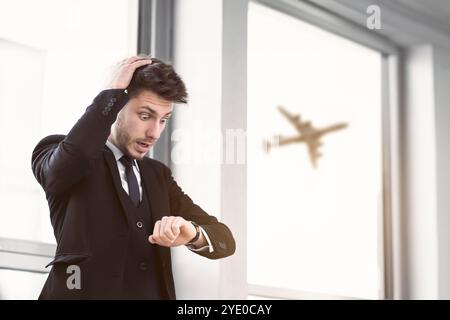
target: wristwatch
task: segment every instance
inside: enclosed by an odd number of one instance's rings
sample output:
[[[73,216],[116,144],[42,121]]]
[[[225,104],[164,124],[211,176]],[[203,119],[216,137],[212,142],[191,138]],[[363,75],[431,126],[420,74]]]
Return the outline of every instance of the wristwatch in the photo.
[[[201,233],[199,225],[196,222],[192,221],[191,222],[194,226],[196,229],[196,233],[195,237],[186,244],[187,245],[191,245],[198,240],[200,236],[200,231]]]

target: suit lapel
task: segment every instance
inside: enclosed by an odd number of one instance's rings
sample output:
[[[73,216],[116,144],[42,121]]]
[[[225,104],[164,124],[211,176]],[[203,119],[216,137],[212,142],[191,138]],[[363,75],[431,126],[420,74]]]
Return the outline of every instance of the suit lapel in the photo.
[[[123,190],[121,183],[121,178],[120,178],[117,165],[116,160],[113,153],[112,152],[106,145],[103,152],[105,161],[106,162],[112,177],[113,182],[115,190],[122,206],[123,212],[124,215],[128,222],[128,218],[126,212],[126,203],[125,205],[126,197],[125,199],[126,194],[125,190]]]
[[[143,183],[143,192],[146,192],[146,195],[151,208],[152,214],[153,223],[159,220],[165,215],[169,215],[169,212],[165,212],[162,204],[164,198],[162,194],[161,186],[157,182],[158,180],[154,170],[149,162],[144,159],[137,161],[140,171],[141,179],[141,183]]]

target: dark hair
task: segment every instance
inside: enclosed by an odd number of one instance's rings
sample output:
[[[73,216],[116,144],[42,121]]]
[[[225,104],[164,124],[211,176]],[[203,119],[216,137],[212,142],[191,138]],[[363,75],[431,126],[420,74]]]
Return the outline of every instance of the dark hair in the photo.
[[[137,68],[133,75],[127,90],[130,96],[134,96],[140,93],[141,90],[149,90],[165,100],[178,103],[187,103],[187,93],[185,85],[179,75],[174,70],[172,66],[161,61],[155,58],[149,58],[153,61],[151,64]]]

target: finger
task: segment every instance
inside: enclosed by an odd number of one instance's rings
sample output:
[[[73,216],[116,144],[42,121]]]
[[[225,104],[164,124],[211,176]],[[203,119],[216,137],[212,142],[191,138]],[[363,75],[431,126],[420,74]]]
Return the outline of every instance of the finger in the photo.
[[[166,217],[162,217],[160,221],[161,221],[159,227],[159,232],[158,234],[160,239],[164,241],[165,240],[164,235],[164,226],[166,225],[167,219]]]
[[[153,235],[151,235],[148,237],[148,241],[153,244],[155,244],[155,240],[153,239]]]
[[[140,60],[145,59],[145,57],[133,56],[130,57],[125,59],[125,61],[127,64],[131,64],[136,61]]]
[[[155,223],[153,232],[152,237],[155,243],[159,243],[160,241],[160,235],[159,237],[160,230],[159,232],[160,228],[161,221],[159,220]]]
[[[168,220],[166,216],[161,218],[160,231],[159,235],[161,240],[167,243],[167,242],[171,242],[170,241],[164,231],[166,225]]]
[[[128,65],[132,65],[138,62],[145,61],[151,61],[150,57],[142,57],[134,56],[136,57],[132,57],[128,59],[127,60],[125,64]]]
[[[172,230],[172,226],[175,220],[175,217],[168,217],[167,222],[164,227],[164,229],[163,227],[164,233],[171,242],[173,242],[173,239],[174,241],[176,237]]]
[[[148,59],[144,59],[146,60],[140,60],[136,61],[131,64],[130,63],[130,67],[134,69],[134,70],[142,66],[147,65],[152,63],[152,60]]]
[[[180,230],[182,222],[182,218],[180,217],[176,217],[171,227],[172,231],[172,232],[176,238],[180,234]]]

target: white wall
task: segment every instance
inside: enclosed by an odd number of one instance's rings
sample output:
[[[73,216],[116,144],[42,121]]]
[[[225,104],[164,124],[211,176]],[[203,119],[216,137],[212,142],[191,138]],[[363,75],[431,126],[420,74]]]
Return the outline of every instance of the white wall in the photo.
[[[245,137],[245,142],[227,141],[226,150],[235,149],[234,153],[227,153],[227,160],[221,167],[221,209],[222,217],[229,225],[234,235],[236,243],[236,252],[232,257],[222,260],[220,266],[220,297],[224,299],[246,299],[248,294],[247,283],[247,171],[246,159],[243,164],[241,156],[238,152],[242,150],[241,146],[246,145],[247,137]],[[247,132],[247,32],[248,0],[228,1],[223,1],[223,31],[222,54],[222,93],[221,128],[222,134],[229,129]],[[227,161],[233,158],[232,163]]]
[[[205,142],[202,138],[208,138],[200,134],[206,130],[213,131],[220,131],[221,93],[222,33],[222,0],[175,1],[174,56],[174,66],[186,84],[189,96],[189,105],[179,105],[175,106],[174,128],[184,130],[189,135],[183,135],[183,139],[179,141],[173,141],[174,146],[172,150],[176,151],[179,157],[181,152],[185,158],[184,163],[177,163],[176,158],[172,166],[175,179],[187,194],[208,213],[220,219],[220,165],[212,161],[205,163],[189,159],[189,155],[196,158],[202,153]],[[219,299],[219,261],[206,259],[190,252],[185,247],[172,250],[173,264],[176,289],[178,299]],[[213,154],[220,151],[220,143],[209,145]]]
[[[434,51],[434,57],[435,105],[436,144],[437,176],[437,215],[438,237],[438,251],[439,255],[438,270],[439,299],[450,299],[450,199],[449,195],[450,185],[450,143],[449,145],[450,132],[450,51],[439,46],[435,46]]]
[[[406,127],[402,128],[405,133],[405,189],[406,194],[405,201],[405,219],[404,224],[406,235],[406,266],[407,298],[417,299],[428,298],[437,298],[437,285],[438,281],[437,274],[437,237],[436,204],[436,165],[434,92],[433,55],[432,45],[411,47],[405,58],[405,109],[404,114]]]
[[[189,104],[185,106],[176,106],[172,154],[172,165],[175,177],[188,195],[206,211],[230,227],[236,241],[237,247],[234,255],[220,260],[208,260],[188,252],[184,247],[172,251],[177,297],[181,299],[245,299],[247,295],[247,288],[245,262],[246,256],[246,170],[244,164],[225,164],[225,129],[246,129],[246,71],[247,1],[197,0],[175,2],[174,57],[174,66],[186,83],[189,95]]]
[[[406,261],[405,276],[406,284],[403,299],[450,299],[450,200],[447,193],[450,188],[450,175],[449,171],[450,151],[448,140],[450,133],[449,123],[450,119],[450,94],[448,86],[450,82],[450,51],[438,45],[428,45],[408,47],[405,63],[405,100],[406,140],[405,167],[406,171],[405,188],[405,201]]]

